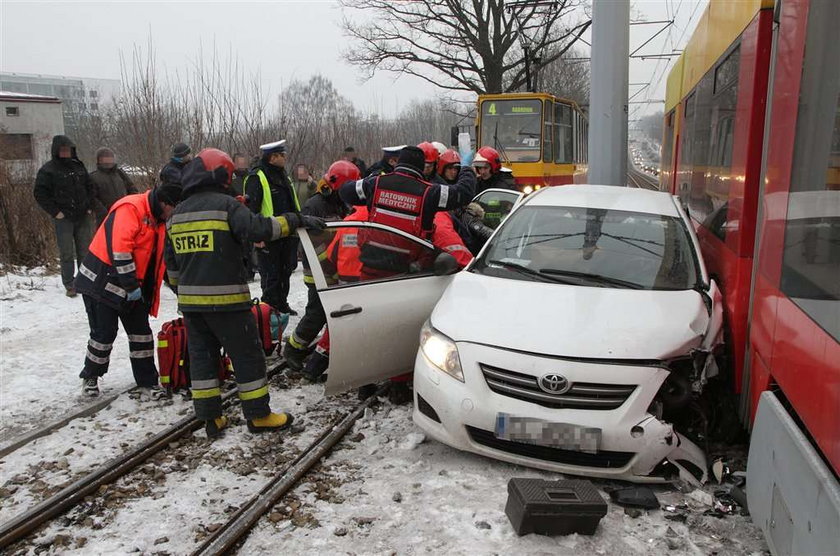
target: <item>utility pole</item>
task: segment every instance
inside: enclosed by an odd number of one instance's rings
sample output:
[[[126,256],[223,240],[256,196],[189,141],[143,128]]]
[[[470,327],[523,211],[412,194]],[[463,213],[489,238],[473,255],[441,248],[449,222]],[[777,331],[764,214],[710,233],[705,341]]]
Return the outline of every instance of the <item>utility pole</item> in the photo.
[[[629,56],[629,0],[593,0],[593,11],[589,121],[589,138],[588,151],[589,157],[588,182],[593,184],[627,186],[627,151]]]

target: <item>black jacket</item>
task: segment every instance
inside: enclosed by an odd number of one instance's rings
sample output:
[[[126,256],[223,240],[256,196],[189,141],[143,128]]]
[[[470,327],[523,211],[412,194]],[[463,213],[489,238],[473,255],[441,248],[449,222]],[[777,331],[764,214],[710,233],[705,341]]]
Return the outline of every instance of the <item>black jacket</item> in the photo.
[[[366,174],[361,174],[366,177],[369,176],[377,176],[381,174],[386,174],[394,172],[394,167],[389,164],[386,159],[381,159],[369,167]]]
[[[503,172],[499,171],[491,175],[490,179],[486,180],[478,179],[476,186],[475,195],[479,194],[487,189],[495,188],[499,189],[518,190],[512,175],[508,172]]]
[[[161,184],[175,184],[180,185],[182,182],[182,173],[187,163],[171,160],[162,167],[160,174],[160,178]]]
[[[367,176],[367,167],[365,162],[362,158],[354,157],[351,161],[359,170],[361,176]]]
[[[247,242],[273,241],[294,232],[285,216],[267,218],[250,211],[221,186],[199,180],[193,185],[189,166],[184,174],[184,187],[181,201],[167,224],[167,243],[165,258],[170,285],[177,286],[179,309],[183,312],[200,312],[248,310],[251,298],[248,283],[248,273],[242,261],[247,255]]]
[[[285,170],[269,164],[263,159],[248,175],[245,179],[245,193],[247,197],[247,203],[252,212],[259,214],[261,210],[263,195],[263,190],[257,171],[262,170],[268,181],[272,197],[274,216],[289,212],[300,212],[295,202],[294,187]]]
[[[244,195],[244,182],[247,175],[247,171],[242,175],[233,174],[231,182],[230,190],[229,190],[232,195],[237,196]]]
[[[301,211],[302,214],[316,216],[327,221],[340,221],[350,214],[349,207],[341,200],[337,191],[330,191],[328,195],[320,191],[308,199]],[[313,230],[309,232],[314,248],[319,257],[324,253],[333,237],[333,233],[329,231],[323,231],[319,233]],[[301,255],[305,283],[314,283],[308,259],[303,253],[303,249],[301,245],[298,250]]]
[[[74,143],[67,136],[58,135],[53,138],[51,151],[52,159],[42,166],[37,173],[34,189],[34,197],[38,204],[53,218],[60,212],[66,217],[72,220],[78,220],[84,217],[93,204],[94,186],[84,165],[77,157]],[[59,147],[71,147],[71,158],[67,159],[58,158]]]
[[[120,168],[115,167],[107,169],[99,168],[89,175],[94,185],[94,198],[93,207],[100,222],[104,219],[113,204],[118,200],[126,195],[131,194],[138,193],[138,191],[131,181],[127,174]]]

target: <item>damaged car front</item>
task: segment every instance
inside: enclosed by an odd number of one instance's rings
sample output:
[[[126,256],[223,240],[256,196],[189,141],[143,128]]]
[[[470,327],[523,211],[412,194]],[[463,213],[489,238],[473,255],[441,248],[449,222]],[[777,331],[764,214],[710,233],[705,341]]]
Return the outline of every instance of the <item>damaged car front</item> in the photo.
[[[565,473],[646,482],[666,481],[679,477],[697,484],[706,480],[707,466],[703,451],[686,435],[702,427],[703,416],[694,411],[708,381],[718,374],[714,351],[720,345],[722,312],[720,292],[706,274],[693,231],[683,210],[669,194],[596,186],[564,186],[535,193],[516,209],[466,272],[456,275],[421,332],[420,347],[415,362],[415,422],[433,437],[456,448],[523,465]]]

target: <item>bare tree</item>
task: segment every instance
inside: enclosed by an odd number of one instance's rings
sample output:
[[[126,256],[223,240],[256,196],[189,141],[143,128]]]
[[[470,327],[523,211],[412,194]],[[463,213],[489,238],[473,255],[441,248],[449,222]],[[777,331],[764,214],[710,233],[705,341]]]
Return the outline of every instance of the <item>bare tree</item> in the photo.
[[[526,83],[526,71],[536,71],[561,57],[590,25],[590,21],[577,21],[574,17],[581,0],[559,0],[552,2],[489,0],[417,0],[410,2],[395,2],[391,0],[339,0],[343,7],[368,13],[365,21],[355,21],[344,15],[343,28],[354,41],[354,47],[343,54],[347,61],[364,69],[369,77],[378,69],[417,76],[444,89],[479,93],[498,93],[520,90]],[[526,57],[523,45],[527,46],[531,56]]]
[[[571,49],[566,54],[545,66],[540,75],[539,89],[560,97],[572,100],[583,106],[588,106],[590,86],[590,66],[588,60],[580,60],[581,56],[575,49]]]

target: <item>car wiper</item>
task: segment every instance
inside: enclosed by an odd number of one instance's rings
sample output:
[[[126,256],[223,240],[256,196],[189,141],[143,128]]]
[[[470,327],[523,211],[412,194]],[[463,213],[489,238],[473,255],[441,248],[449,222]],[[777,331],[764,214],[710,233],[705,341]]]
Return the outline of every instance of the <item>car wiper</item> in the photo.
[[[568,284],[572,282],[554,276],[550,276],[521,264],[508,261],[498,260],[490,260],[486,263],[500,266],[506,269],[516,271],[531,276],[537,277],[543,280],[558,283]]]
[[[644,289],[644,286],[636,283],[619,279],[596,274],[559,269],[543,268],[538,271],[543,274],[573,277],[621,287],[631,289]]]

